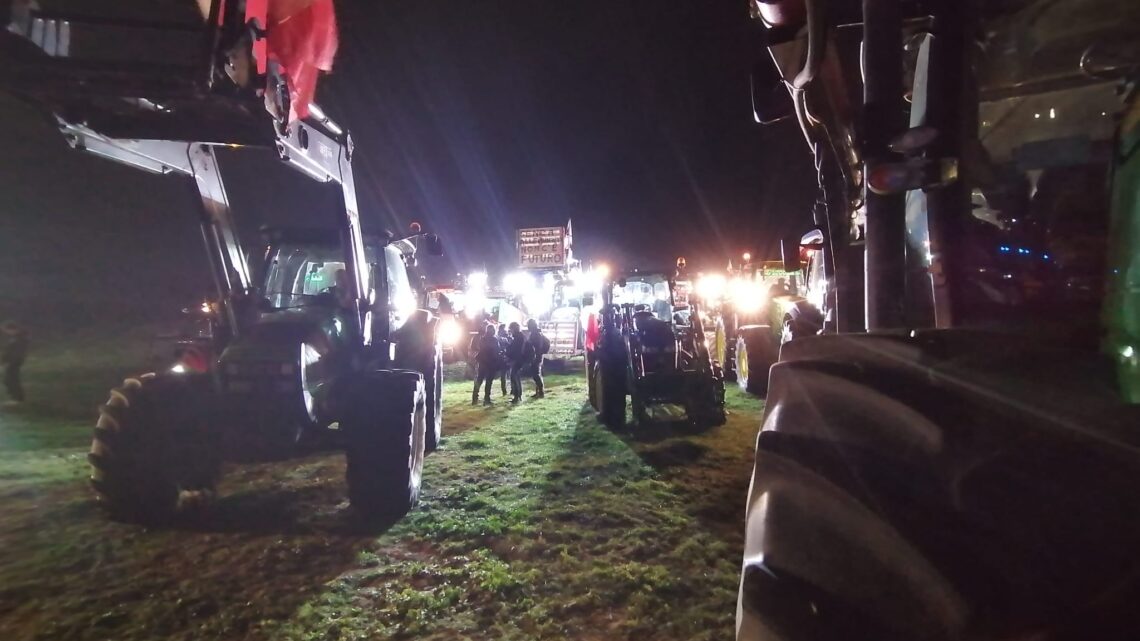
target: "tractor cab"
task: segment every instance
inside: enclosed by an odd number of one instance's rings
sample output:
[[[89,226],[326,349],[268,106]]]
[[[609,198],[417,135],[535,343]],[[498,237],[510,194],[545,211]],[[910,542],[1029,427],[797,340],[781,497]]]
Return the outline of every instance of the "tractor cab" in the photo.
[[[634,377],[676,370],[678,365],[679,340],[674,330],[672,314],[673,307],[672,282],[664,273],[634,273],[613,284],[613,302],[622,309],[624,321],[627,325]]]
[[[267,245],[261,270],[260,313],[262,319],[302,308],[313,315],[332,315],[339,310],[351,309],[351,299],[347,294],[345,261],[335,229],[290,229],[270,231],[266,235]],[[364,252],[364,293],[371,304],[373,320],[380,314],[386,314],[393,329],[401,327],[417,307],[418,297],[413,286],[410,271],[416,260],[416,245],[408,240],[392,242],[380,235],[365,235],[363,240]]]

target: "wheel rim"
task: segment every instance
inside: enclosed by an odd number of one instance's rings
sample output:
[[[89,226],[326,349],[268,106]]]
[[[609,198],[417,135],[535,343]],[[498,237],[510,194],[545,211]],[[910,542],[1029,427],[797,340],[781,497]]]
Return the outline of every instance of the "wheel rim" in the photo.
[[[785,344],[794,339],[794,332],[791,320],[785,320],[781,334],[781,344]]]
[[[417,403],[413,424],[413,428],[409,436],[409,443],[410,447],[408,464],[410,473],[414,479],[417,474],[417,460],[423,451],[424,430],[418,428],[422,425],[426,427],[426,402]]]
[[[742,341],[738,344],[736,357],[738,381],[746,382],[749,374],[748,357],[746,344]]]
[[[302,343],[300,350],[300,385],[304,412],[311,422],[316,420],[316,406],[313,389],[316,385],[314,369],[319,365],[321,355],[315,348],[307,343]]]

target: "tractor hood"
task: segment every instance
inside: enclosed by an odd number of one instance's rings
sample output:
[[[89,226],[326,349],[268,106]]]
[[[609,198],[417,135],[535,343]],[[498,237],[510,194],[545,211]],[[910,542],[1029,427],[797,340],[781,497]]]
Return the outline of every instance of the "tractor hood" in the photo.
[[[296,359],[302,344],[307,344],[322,353],[326,352],[334,345],[342,342],[347,324],[340,320],[330,308],[311,306],[262,313],[257,322],[251,325],[244,334],[224,351],[220,359],[222,363],[241,361],[283,361],[290,362]]]

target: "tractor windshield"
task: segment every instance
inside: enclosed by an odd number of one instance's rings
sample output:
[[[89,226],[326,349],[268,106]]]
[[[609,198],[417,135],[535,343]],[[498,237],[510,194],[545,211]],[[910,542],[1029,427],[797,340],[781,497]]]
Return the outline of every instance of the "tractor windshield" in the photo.
[[[668,278],[662,274],[643,275],[630,276],[625,279],[625,285],[615,284],[613,291],[613,302],[618,305],[631,307],[635,311],[642,310],[651,312],[656,318],[671,323],[673,309],[671,289]]]
[[[273,309],[283,309],[318,304],[335,304],[338,273],[345,270],[344,257],[339,247],[334,245],[286,243],[271,248],[266,264],[263,295],[267,305]],[[375,248],[366,247],[365,253],[368,263],[374,263],[376,254]],[[373,289],[372,274],[366,274],[366,292]],[[406,272],[402,282],[407,283]]]

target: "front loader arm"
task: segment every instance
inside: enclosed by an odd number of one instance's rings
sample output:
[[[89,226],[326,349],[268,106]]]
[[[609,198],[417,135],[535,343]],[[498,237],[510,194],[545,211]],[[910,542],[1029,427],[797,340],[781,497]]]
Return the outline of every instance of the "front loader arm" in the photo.
[[[224,301],[231,333],[240,333],[244,315],[237,309],[250,304],[253,286],[215,154],[215,146],[275,148],[281,160],[321,183],[337,183],[342,194],[342,210],[338,216],[355,313],[351,315],[355,333],[368,345],[365,281],[366,265],[351,162],[352,144],[350,136],[315,105],[290,105],[290,81],[266,57],[266,2],[233,3],[220,0],[200,0],[204,22],[194,11],[190,21],[114,19],[40,11],[33,1],[13,0],[9,29],[0,32],[0,88],[51,114],[72,147],[146,171],[192,178],[200,202],[202,230],[219,297]],[[144,59],[129,52],[133,36],[153,38],[156,32],[171,43],[166,60]],[[286,121],[289,113],[306,113],[307,120]]]

